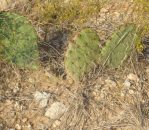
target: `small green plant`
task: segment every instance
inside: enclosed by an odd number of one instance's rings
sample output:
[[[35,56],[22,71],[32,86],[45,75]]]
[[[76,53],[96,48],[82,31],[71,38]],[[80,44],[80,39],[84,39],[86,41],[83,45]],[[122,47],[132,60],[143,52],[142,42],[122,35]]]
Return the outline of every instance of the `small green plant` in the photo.
[[[135,21],[134,22],[138,25],[140,26],[139,36],[140,34],[142,38],[144,35],[149,35],[149,0],[134,0],[134,4],[135,3],[137,8],[134,10],[135,12],[134,16],[135,14],[137,17]]]
[[[66,53],[65,58],[65,66],[67,74],[73,78],[71,79],[77,80],[81,80],[86,73],[90,72],[91,68],[97,63],[99,62],[99,57],[101,50],[99,46],[99,42],[100,42],[99,38],[96,32],[91,29],[87,28],[85,29],[83,29],[80,33],[76,35],[72,42],[69,43]]]
[[[14,13],[8,12],[1,12],[0,15],[0,59],[3,60],[4,60],[10,63],[14,63],[21,68],[37,68],[38,51],[37,42],[37,35],[34,28],[33,27],[30,23],[25,17]]]
[[[137,32],[137,37],[135,41],[136,47],[136,49],[138,53],[142,53],[142,52],[144,48],[144,44],[143,46],[142,41],[141,39],[146,36],[149,36],[149,12],[148,14],[149,10],[149,1],[147,0],[134,0],[134,2],[135,6],[133,16],[134,14],[135,18],[133,22],[134,23],[139,27],[138,31]]]
[[[115,68],[119,67],[123,62],[129,55],[131,52],[133,47],[133,43],[134,43],[137,31],[137,29],[135,25],[131,24],[127,24],[127,25],[121,27],[117,32],[112,35],[111,39],[107,41],[105,47],[103,47],[101,54],[101,62],[110,67]]]

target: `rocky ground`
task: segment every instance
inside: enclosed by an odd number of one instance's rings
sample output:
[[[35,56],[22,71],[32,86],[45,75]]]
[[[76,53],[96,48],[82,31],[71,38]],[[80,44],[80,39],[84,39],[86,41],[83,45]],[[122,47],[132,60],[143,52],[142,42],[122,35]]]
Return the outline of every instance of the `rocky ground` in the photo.
[[[36,71],[20,70],[13,66],[7,65],[6,63],[0,62],[0,103],[0,130],[149,130],[149,66],[147,61],[143,62],[138,62],[136,54],[134,57],[130,57],[126,63],[121,67],[115,70],[105,69],[101,72],[97,71],[90,80],[85,83],[75,83],[68,80],[63,75],[58,77],[50,71],[48,67],[42,67]],[[103,6],[98,16],[90,19],[85,25],[96,29],[101,37],[101,40],[104,45],[105,41],[118,26],[128,22],[134,22],[137,16],[133,12],[136,7],[133,1],[117,1],[113,0]]]

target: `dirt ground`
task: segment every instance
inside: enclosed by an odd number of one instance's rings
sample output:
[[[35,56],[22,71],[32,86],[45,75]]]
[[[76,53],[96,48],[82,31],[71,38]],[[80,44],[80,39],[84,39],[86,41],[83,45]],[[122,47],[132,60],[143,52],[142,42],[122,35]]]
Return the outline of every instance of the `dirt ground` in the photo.
[[[28,70],[21,70],[14,66],[0,61],[0,130],[149,130],[149,65],[148,61],[144,61],[138,62],[137,54],[135,54],[127,60],[124,65],[117,69],[111,69],[105,68],[101,71],[97,69],[90,75],[91,79],[83,83],[76,83],[68,79],[64,70],[63,63],[55,67],[60,73],[58,75],[49,69],[48,65],[42,65],[39,69],[34,71]],[[91,18],[85,25],[93,28],[97,30],[103,44],[111,34],[118,26],[128,22],[134,22],[137,16],[133,12],[136,7],[132,1],[117,1],[113,0],[106,4],[102,7],[98,17]],[[55,38],[48,40],[58,40],[59,45],[68,39],[63,35],[67,32],[62,32],[51,36]],[[47,112],[50,111],[50,114]]]

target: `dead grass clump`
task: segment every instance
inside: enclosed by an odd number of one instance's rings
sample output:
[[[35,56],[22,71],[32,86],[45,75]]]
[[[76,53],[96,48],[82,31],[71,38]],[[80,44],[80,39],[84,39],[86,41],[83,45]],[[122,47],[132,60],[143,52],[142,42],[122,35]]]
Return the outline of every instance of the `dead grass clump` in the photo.
[[[32,13],[36,16],[37,16],[39,21],[42,23],[49,23],[57,25],[70,24],[75,23],[75,24],[79,23],[80,24],[85,22],[91,16],[99,12],[100,7],[100,3],[95,1],[94,2],[89,0],[85,1],[83,0],[71,1],[65,2],[67,1],[54,1],[54,0],[50,2],[46,0],[47,1],[42,2],[39,0],[38,1],[37,0],[32,8]]]

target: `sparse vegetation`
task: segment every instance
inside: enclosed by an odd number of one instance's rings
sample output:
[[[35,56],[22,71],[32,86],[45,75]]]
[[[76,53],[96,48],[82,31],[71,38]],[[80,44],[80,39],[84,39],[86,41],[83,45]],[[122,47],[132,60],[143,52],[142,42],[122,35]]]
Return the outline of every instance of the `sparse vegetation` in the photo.
[[[79,26],[88,20],[88,18],[89,18],[96,14],[100,11],[100,4],[99,2],[95,0],[96,1],[88,0],[79,0],[63,1],[53,0],[50,2],[48,1],[42,2],[39,0],[37,0],[34,5],[32,9],[32,13],[38,17],[39,22],[46,24],[49,23],[59,26],[60,24],[60,26],[69,24],[79,25]]]

